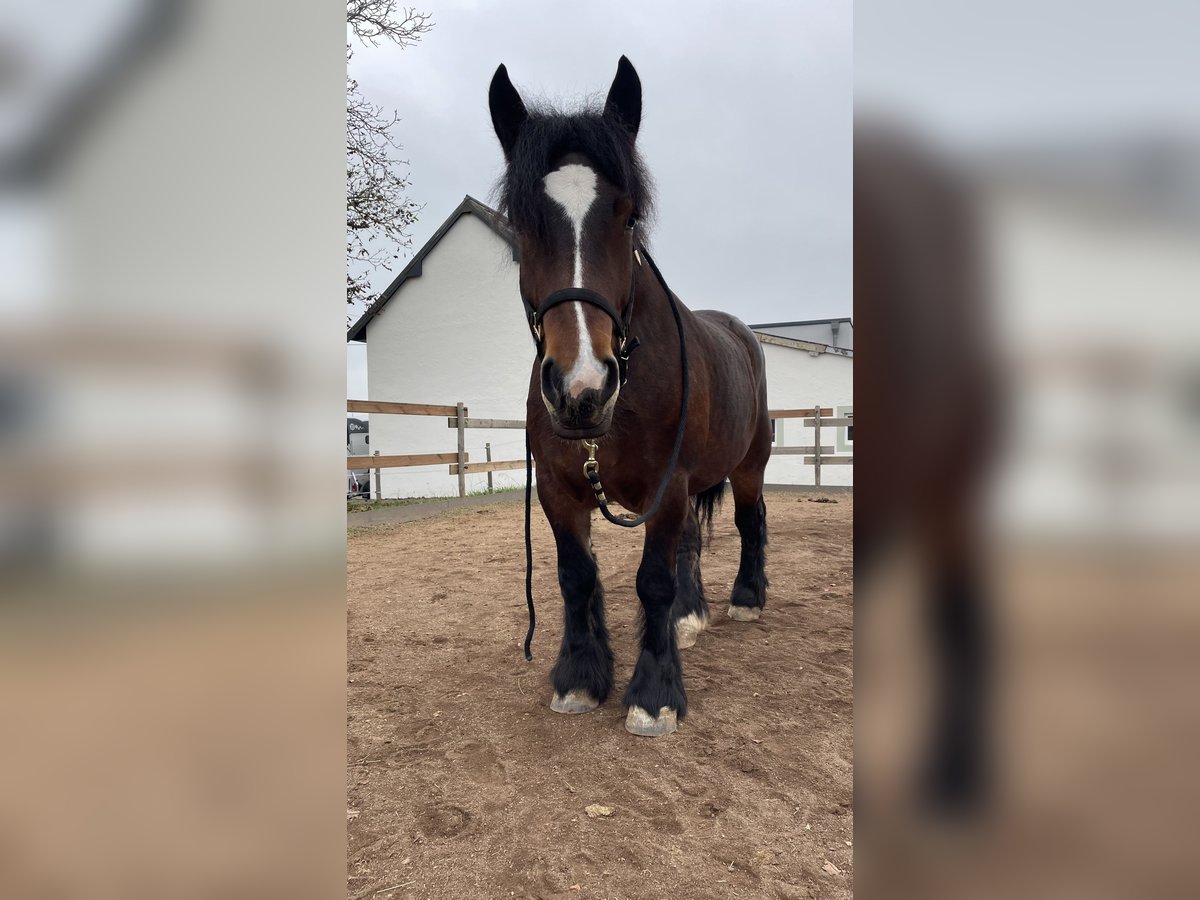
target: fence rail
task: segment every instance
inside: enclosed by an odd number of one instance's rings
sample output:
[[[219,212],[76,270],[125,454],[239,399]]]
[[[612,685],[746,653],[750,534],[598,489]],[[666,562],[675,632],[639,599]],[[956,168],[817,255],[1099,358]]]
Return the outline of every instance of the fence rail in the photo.
[[[525,420],[495,419],[473,418],[465,418],[463,424],[465,428],[512,429],[525,429]],[[452,417],[447,420],[448,427],[457,428],[457,417]]]
[[[802,445],[790,446],[778,445],[772,447],[772,455],[802,455],[804,465],[814,466],[814,486],[821,486],[822,465],[853,465],[853,456],[836,456],[834,447],[821,444],[821,431],[823,427],[849,427],[853,425],[853,417],[833,417],[834,409],[817,406],[810,408],[770,410],[769,414],[772,419],[782,419],[801,418],[803,426],[813,428],[814,443],[810,445]]]
[[[398,402],[380,401],[347,400],[347,411],[352,412],[416,415],[442,415],[457,416],[457,406],[402,403]],[[465,407],[462,412],[467,413]]]
[[[458,453],[437,453],[381,456],[378,452],[369,456],[347,456],[347,470],[370,468],[383,468],[417,466],[439,464],[449,462],[456,462],[459,458]]]
[[[447,416],[447,427],[457,430],[457,450],[453,452],[395,455],[382,456],[377,449],[371,456],[347,456],[347,470],[373,468],[376,499],[382,499],[380,470],[385,468],[449,464],[448,474],[458,476],[459,497],[466,494],[465,475],[487,473],[491,490],[491,473],[525,467],[525,460],[491,460],[491,445],[487,444],[487,462],[472,463],[465,447],[465,431],[470,428],[503,429],[525,429],[525,420],[507,419],[470,418],[465,404],[447,405],[421,404],[381,401],[347,400],[347,411],[382,414],[436,416]],[[853,417],[834,417],[832,408],[816,406],[807,408],[769,410],[771,419],[801,419],[803,427],[814,428],[814,443],[810,445],[772,446],[772,455],[802,455],[804,464],[814,466],[814,485],[820,486],[822,465],[853,465],[853,456],[835,456],[835,447],[821,444],[821,428],[852,427]]]
[[[525,460],[510,460],[508,461],[500,461],[470,464],[465,465],[465,474],[479,474],[512,469],[524,468]],[[458,474],[460,466],[456,463],[452,463],[449,467],[449,474]]]
[[[799,418],[819,416],[824,417],[829,417],[833,416],[833,408],[802,408],[800,409],[791,409],[769,410],[770,417],[776,419]]]

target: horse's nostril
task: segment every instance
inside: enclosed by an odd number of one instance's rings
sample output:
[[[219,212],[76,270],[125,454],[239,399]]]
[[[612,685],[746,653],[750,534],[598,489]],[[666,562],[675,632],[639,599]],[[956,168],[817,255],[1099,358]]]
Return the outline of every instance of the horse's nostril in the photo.
[[[601,402],[606,404],[619,387],[619,369],[616,360],[610,357],[604,361],[607,372],[601,395]]]
[[[552,359],[546,359],[543,363],[541,369],[541,386],[543,394],[548,401],[557,405],[561,400],[562,393],[561,388],[562,378],[558,367]]]

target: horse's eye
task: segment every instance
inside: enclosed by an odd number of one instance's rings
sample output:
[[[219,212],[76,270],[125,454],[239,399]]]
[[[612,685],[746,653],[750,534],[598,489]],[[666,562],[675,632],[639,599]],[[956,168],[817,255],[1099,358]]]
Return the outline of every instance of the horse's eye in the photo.
[[[631,231],[636,227],[638,221],[636,216],[631,215],[627,221],[625,228]]]

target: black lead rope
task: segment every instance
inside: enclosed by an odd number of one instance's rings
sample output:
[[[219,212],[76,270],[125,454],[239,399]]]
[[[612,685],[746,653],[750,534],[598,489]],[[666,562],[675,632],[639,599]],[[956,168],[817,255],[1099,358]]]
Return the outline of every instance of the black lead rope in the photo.
[[[640,252],[635,248],[635,255],[644,257],[667,295],[675,322],[680,344],[681,374],[681,404],[679,421],[670,460],[649,510],[636,518],[617,517],[610,512],[607,499],[602,488],[595,454],[597,446],[594,442],[583,441],[589,452],[589,459],[584,465],[584,472],[592,487],[601,513],[610,523],[629,528],[638,527],[657,512],[678,462],[687,420],[690,391],[689,363],[684,329],[676,298],[654,261],[643,247]],[[526,556],[526,597],[529,616],[529,626],[524,645],[525,659],[532,661],[531,645],[536,623],[532,587],[531,501],[532,497],[532,453],[527,423],[526,436],[525,546]],[[620,320],[611,310],[611,305],[596,303],[580,291],[569,299],[593,303],[608,313],[621,330],[623,353],[627,362],[627,354],[637,347],[639,343],[635,337],[625,348],[625,340],[629,322]],[[535,339],[540,345],[540,336],[536,326],[541,324],[539,316],[530,320]],[[635,266],[630,301],[626,309],[631,310],[637,275]],[[558,302],[564,302],[568,297],[559,298],[551,295]]]
[[[676,436],[668,465],[649,510],[636,518],[624,518],[613,515],[608,508],[608,502],[601,486],[597,462],[595,458],[596,443],[584,441],[589,450],[589,458],[584,467],[585,474],[592,486],[602,515],[611,523],[624,527],[632,528],[640,526],[658,510],[677,464],[687,420],[690,391],[689,363],[683,326],[675,296],[666,283],[652,258],[642,249],[642,253],[667,294],[675,321],[680,344],[681,374],[681,407]]]
[[[532,572],[533,566],[531,536],[532,457],[528,426],[525,433],[526,467],[527,480],[525,490],[525,544],[526,566],[526,595],[529,619],[529,626],[524,645],[525,659],[532,662],[531,644],[535,628],[535,614],[532,590]]]

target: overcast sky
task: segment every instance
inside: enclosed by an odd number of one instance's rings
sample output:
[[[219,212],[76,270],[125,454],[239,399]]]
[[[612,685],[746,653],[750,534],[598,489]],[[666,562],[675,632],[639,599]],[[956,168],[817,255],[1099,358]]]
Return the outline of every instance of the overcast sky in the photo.
[[[1197,131],[1196,87],[1200,64],[1195,45],[1200,26],[1200,5],[1193,0],[1152,0],[1139,4],[1101,0],[1081,6],[1076,0],[1009,0],[1002,6],[948,0],[860,0],[856,5],[854,40],[855,76],[859,98],[918,125],[924,133],[971,151],[997,145],[1030,145],[1064,139],[1099,141],[1141,131]]]
[[[605,96],[622,53],[634,63],[643,83],[643,118],[638,143],[657,185],[658,215],[651,242],[657,262],[683,301],[692,308],[721,308],[752,324],[851,314],[851,262],[852,6],[849,0],[794,0],[748,4],[612,2],[573,3],[526,0],[515,4],[430,0],[435,29],[411,49],[356,47],[351,70],[366,98],[402,116],[397,132],[410,166],[412,198],[426,206],[411,234],[418,249],[467,193],[486,202],[502,167],[502,155],[490,123],[486,91],[497,64],[504,63],[521,93],[571,104],[586,95]],[[348,345],[348,396],[366,397],[365,352],[361,344]],[[401,258],[392,273],[378,272],[372,286],[381,291],[405,262]]]

